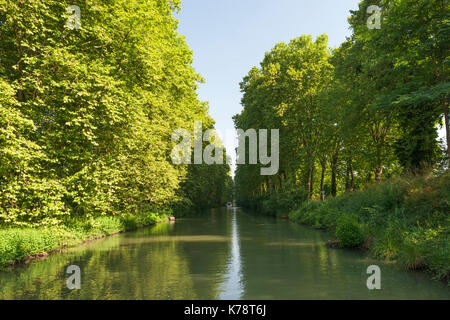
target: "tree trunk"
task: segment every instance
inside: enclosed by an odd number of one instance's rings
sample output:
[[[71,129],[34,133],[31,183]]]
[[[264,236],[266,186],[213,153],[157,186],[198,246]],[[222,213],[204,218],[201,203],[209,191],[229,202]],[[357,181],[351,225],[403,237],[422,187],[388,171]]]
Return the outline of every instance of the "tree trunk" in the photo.
[[[325,161],[321,163],[322,168],[321,179],[320,190],[323,191],[324,189],[324,182],[326,170],[326,163]]]
[[[321,175],[320,192],[320,197],[321,201],[325,201],[324,182],[326,170],[326,161],[324,161],[321,163],[322,169]]]
[[[350,158],[349,161],[350,180],[350,186],[349,191],[352,192],[354,191],[354,174],[352,158]]]
[[[379,164],[376,168],[375,173],[375,179],[378,183],[379,182],[382,180],[383,167],[380,165]]]
[[[336,197],[337,193],[337,178],[336,180],[337,170],[338,155],[337,153],[332,156],[331,171],[332,169],[331,186],[331,195],[334,197]]]
[[[348,162],[346,168],[345,184],[345,188],[346,192],[348,192],[350,188],[350,170]]]
[[[381,182],[382,178],[383,170],[382,162],[381,153],[380,147],[378,147],[377,158],[377,165],[375,171],[375,179],[377,182]]]
[[[312,200],[313,198],[313,188],[314,170],[314,163],[313,163],[310,158],[308,170],[308,179],[307,186],[309,199]]]

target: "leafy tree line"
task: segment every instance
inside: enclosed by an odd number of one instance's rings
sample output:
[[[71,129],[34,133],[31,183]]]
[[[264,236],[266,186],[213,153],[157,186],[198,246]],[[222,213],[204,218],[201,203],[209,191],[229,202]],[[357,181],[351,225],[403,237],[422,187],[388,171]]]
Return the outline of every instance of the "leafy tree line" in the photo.
[[[193,131],[194,120],[202,121],[206,129],[214,127],[214,121],[209,117],[207,103],[199,101],[196,93],[197,83],[204,81],[192,68],[192,54],[183,37],[177,33],[177,21],[172,14],[180,9],[180,0],[76,0],[72,1],[50,0],[0,0],[0,224],[4,226],[28,226],[55,225],[68,218],[81,218],[109,215],[135,214],[141,211],[185,210],[198,206],[204,207],[220,205],[226,201],[231,185],[228,165],[202,167],[173,165],[170,155],[176,142],[171,140],[172,131],[180,127]],[[69,28],[66,23],[71,13],[66,11],[69,5],[77,5],[81,10],[81,29]],[[200,192],[195,188],[211,180],[207,194]]]
[[[282,203],[285,213],[293,199],[320,199],[324,190],[327,197],[358,189],[367,183],[407,174],[419,175],[448,171],[449,151],[438,139],[438,128],[444,125],[448,147],[450,138],[448,93],[450,88],[447,78],[450,62],[448,55],[450,42],[449,4],[444,0],[365,0],[360,2],[358,10],[352,11],[348,20],[353,34],[337,48],[329,50],[326,35],[320,35],[314,42],[311,36],[304,35],[287,43],[279,43],[266,55],[260,66],[253,68],[241,83],[243,112],[234,117],[236,127],[244,129],[280,128],[280,170],[276,176],[268,177],[259,175],[259,168],[249,165],[238,165],[235,179],[238,199],[244,204],[264,205],[269,211]],[[372,4],[381,7],[380,29],[369,28],[367,23],[372,14],[367,10]]]

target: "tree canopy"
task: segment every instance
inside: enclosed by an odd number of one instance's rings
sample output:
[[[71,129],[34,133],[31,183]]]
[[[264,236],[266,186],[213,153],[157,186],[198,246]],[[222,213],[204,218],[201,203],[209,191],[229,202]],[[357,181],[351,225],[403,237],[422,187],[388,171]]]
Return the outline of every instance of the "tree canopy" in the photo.
[[[323,192],[328,196],[362,187],[365,183],[407,173],[419,174],[448,169],[449,151],[439,144],[437,131],[443,119],[449,145],[448,94],[450,86],[447,80],[450,25],[448,1],[414,0],[364,0],[359,3],[359,9],[351,12],[349,19],[352,35],[336,49],[328,48],[326,35],[320,35],[314,42],[311,36],[304,35],[287,43],[279,43],[266,55],[260,66],[252,68],[241,84],[243,112],[234,117],[236,128],[272,129],[280,127],[280,172],[274,177],[261,177],[256,169],[248,165],[240,165],[237,170],[236,183],[239,199],[245,203],[262,200],[300,187],[309,199],[320,198]],[[380,28],[369,28],[368,23],[374,13],[367,8],[374,5],[380,8]]]
[[[205,128],[214,128],[214,122],[208,114],[208,104],[198,99],[196,90],[202,78],[192,67],[192,54],[184,39],[177,31],[177,21],[172,14],[180,9],[180,0],[143,1],[139,0],[94,1],[18,0],[0,0],[0,84],[0,221],[8,225],[39,225],[56,224],[66,217],[86,217],[96,215],[134,213],[145,208],[185,208],[199,204],[216,205],[225,201],[225,189],[230,187],[229,167],[225,165],[215,165],[210,168],[195,168],[171,163],[170,153],[175,144],[171,139],[172,132],[178,128],[193,129],[194,121],[203,121]],[[204,182],[206,176],[217,183],[207,197],[193,192],[190,187]],[[79,6],[81,14],[81,28],[69,28],[67,21],[72,13],[67,10],[70,4]]]

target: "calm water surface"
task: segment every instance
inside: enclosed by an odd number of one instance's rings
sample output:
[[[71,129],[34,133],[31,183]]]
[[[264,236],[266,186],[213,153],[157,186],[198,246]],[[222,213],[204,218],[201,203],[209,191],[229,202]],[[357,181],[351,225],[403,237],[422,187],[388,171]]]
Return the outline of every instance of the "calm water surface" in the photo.
[[[326,233],[285,221],[251,215],[239,210],[228,211],[224,209],[193,219],[182,219],[173,224],[161,224],[154,227],[116,236],[71,249],[63,253],[0,273],[0,299],[146,299],[150,300],[171,299],[289,299],[450,299],[450,289],[442,283],[433,281],[425,274],[398,270],[393,266],[371,259],[361,251],[327,249],[325,243],[330,237]],[[382,271],[382,291],[369,291],[366,286],[367,267],[374,264],[379,265]],[[66,282],[69,276],[66,272],[69,265],[78,265],[81,270],[81,290],[68,290]]]

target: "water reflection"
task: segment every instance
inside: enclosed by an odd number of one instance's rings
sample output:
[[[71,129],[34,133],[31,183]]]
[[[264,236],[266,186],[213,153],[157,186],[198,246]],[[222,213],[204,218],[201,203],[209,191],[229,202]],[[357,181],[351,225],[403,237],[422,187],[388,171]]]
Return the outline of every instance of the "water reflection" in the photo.
[[[238,300],[242,299],[243,291],[244,293],[241,265],[241,260],[239,232],[238,228],[237,217],[237,209],[233,208],[231,213],[232,217],[231,222],[232,227],[231,230],[231,250],[229,259],[227,265],[227,271],[225,277],[225,281],[221,288],[223,288],[219,298],[222,300]]]
[[[421,273],[408,273],[370,258],[360,251],[328,249],[325,244],[329,238],[328,234],[292,223],[258,215],[252,215],[237,209],[231,211],[219,210],[193,218],[177,220],[175,224],[161,224],[154,227],[116,236],[71,249],[42,261],[38,261],[0,273],[0,299],[146,299],[150,300],[185,299],[336,299],[450,299],[450,290],[444,284],[430,280],[428,275]],[[378,263],[382,271],[382,291],[369,291],[366,286],[367,266]],[[66,285],[67,277],[66,270],[69,265],[78,265],[81,269],[81,290],[70,291]]]

